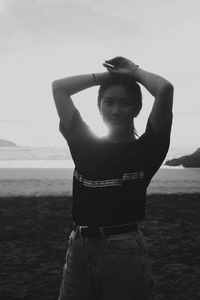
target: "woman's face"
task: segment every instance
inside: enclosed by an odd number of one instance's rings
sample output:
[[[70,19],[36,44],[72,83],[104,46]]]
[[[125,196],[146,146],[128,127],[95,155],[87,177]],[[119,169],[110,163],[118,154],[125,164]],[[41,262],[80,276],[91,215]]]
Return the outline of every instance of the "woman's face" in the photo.
[[[124,86],[120,85],[114,85],[112,86],[111,86],[105,91],[100,103],[100,111],[103,120],[108,127],[112,129],[129,129],[135,115],[135,110],[134,99],[131,99],[131,98],[127,90]]]

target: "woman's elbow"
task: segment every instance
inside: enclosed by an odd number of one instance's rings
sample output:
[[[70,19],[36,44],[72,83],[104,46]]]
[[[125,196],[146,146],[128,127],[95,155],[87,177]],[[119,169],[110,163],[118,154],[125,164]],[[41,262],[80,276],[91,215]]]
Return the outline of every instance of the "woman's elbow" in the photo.
[[[166,81],[164,85],[163,83],[163,85],[160,89],[159,93],[161,96],[173,99],[174,90],[174,86],[168,81],[167,82]]]
[[[60,96],[58,95],[63,96],[65,93],[66,95],[66,91],[65,89],[61,83],[60,80],[56,80],[52,82],[52,91],[54,96]]]
[[[174,87],[172,83],[168,81],[167,81],[163,87],[163,91],[164,90],[168,92],[173,94],[174,90]]]
[[[58,80],[54,80],[51,85],[52,87],[53,92],[54,91],[58,89],[59,87]]]

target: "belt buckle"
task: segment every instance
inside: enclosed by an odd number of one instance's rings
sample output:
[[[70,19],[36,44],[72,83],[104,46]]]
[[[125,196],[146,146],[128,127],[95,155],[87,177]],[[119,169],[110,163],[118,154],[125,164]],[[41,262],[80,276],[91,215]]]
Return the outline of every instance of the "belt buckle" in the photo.
[[[88,226],[80,226],[78,227],[79,233],[79,234],[82,238],[82,229],[84,228],[88,228]]]
[[[104,240],[106,238],[105,234],[104,227],[98,227],[100,235]],[[82,229],[87,228],[89,228],[89,226],[79,226],[78,229],[79,234],[82,238],[84,235],[82,235]]]

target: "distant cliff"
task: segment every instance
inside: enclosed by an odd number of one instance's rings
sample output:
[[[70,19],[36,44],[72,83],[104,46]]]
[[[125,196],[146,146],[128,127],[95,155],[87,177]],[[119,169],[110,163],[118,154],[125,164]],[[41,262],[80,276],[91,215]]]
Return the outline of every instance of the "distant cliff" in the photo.
[[[165,165],[170,166],[177,166],[182,165],[183,167],[200,168],[200,148],[197,149],[197,150],[190,155],[183,156],[179,158],[175,158],[167,161],[166,160]]]
[[[0,147],[3,146],[18,146],[16,144],[8,140],[0,139]]]

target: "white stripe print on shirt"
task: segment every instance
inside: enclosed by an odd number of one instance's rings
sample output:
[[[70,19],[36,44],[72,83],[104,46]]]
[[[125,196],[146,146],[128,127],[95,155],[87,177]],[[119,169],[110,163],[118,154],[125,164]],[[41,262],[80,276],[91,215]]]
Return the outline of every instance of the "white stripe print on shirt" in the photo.
[[[122,177],[123,178],[118,179],[100,180],[90,180],[84,179],[82,175],[77,172],[79,171],[75,170],[74,171],[74,177],[85,186],[90,187],[104,187],[115,186],[119,186],[123,183],[122,182],[139,179],[143,179],[144,177],[144,171],[139,171],[131,173],[124,173]]]

